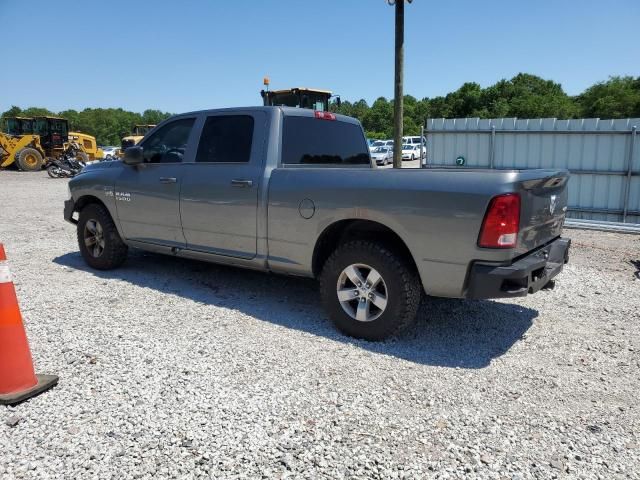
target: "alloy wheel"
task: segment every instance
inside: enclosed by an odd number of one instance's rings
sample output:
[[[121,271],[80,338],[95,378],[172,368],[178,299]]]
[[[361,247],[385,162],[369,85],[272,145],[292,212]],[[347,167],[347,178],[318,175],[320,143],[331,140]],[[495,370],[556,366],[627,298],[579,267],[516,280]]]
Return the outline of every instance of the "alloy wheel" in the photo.
[[[365,322],[374,321],[383,314],[387,306],[387,298],[388,292],[386,284],[380,273],[371,266],[364,264],[352,264],[345,268],[339,276],[336,288],[337,297],[344,311],[352,318],[358,321]]]
[[[100,257],[104,251],[105,247],[105,240],[102,226],[96,219],[90,219],[85,223],[84,234],[84,241],[88,251],[95,258]]]

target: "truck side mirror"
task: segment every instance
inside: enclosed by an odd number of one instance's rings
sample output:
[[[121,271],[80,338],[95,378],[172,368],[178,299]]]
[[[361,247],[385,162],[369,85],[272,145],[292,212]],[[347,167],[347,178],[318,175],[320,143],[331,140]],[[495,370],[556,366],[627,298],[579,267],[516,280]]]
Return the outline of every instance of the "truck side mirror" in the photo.
[[[137,165],[143,163],[144,159],[143,154],[143,148],[140,146],[133,146],[127,148],[124,153],[123,163],[130,165]]]

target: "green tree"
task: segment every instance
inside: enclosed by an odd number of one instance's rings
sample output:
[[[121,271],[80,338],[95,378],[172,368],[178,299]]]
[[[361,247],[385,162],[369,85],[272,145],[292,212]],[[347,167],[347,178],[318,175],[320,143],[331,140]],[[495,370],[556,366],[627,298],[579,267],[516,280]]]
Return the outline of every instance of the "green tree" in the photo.
[[[534,75],[521,73],[509,80],[502,80],[482,92],[481,104],[484,111],[476,112],[482,117],[504,117],[502,116],[525,118],[574,118],[579,115],[579,109],[574,100],[563,91],[561,85],[550,80],[545,80]]]
[[[16,106],[12,106],[10,109],[2,113],[1,117],[13,117],[22,116],[22,110],[21,108]]]
[[[378,97],[372,105],[370,109],[365,113],[362,120],[363,126],[366,132],[377,132],[378,134],[382,133],[386,138],[390,138],[392,136],[393,128],[393,111],[392,102],[388,101],[385,97]]]
[[[46,116],[57,116],[57,114],[45,108],[37,107],[30,107],[22,111],[22,115],[27,117]]]
[[[156,125],[160,123],[171,116],[171,113],[163,112],[159,110],[148,109],[143,112],[142,117],[142,123],[147,124],[152,124]]]
[[[598,83],[590,87],[578,97],[577,101],[581,109],[581,115],[585,117],[602,118],[610,119],[615,118],[640,117],[640,77],[635,78],[630,76],[621,77],[615,76],[604,82]]]
[[[612,118],[640,117],[640,77],[612,77],[590,87],[577,97],[571,97],[565,93],[560,84],[531,74],[521,73],[508,80],[503,79],[484,89],[475,82],[466,82],[458,89],[446,95],[418,100],[407,94],[404,99],[404,130],[406,135],[418,135],[421,127],[427,118],[455,118],[470,117],[491,118],[508,117],[531,118],[547,117],[564,118],[589,117]],[[13,106],[2,113],[2,117],[19,116],[57,115],[69,120],[71,129],[94,135],[99,143],[119,145],[122,137],[129,134],[134,124],[157,124],[169,117],[170,113],[155,109],[148,109],[141,113],[127,111],[121,108],[88,108],[81,111],[70,109],[55,113],[45,108]],[[330,104],[330,111],[358,118],[370,138],[391,138],[393,133],[393,101],[380,96],[370,107],[364,99],[353,102],[344,99],[339,108],[336,102]]]

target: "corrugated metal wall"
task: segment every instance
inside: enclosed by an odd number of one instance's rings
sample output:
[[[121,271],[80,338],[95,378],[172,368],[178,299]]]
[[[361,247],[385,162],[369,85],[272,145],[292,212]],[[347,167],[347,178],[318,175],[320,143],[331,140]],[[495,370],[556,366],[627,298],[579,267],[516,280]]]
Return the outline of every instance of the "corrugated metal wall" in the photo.
[[[504,169],[551,168],[566,168],[572,172],[569,188],[570,217],[584,219],[636,223],[640,223],[640,143],[636,138],[636,126],[640,126],[640,119],[627,119],[611,120],[589,119],[560,120],[554,119],[521,119],[511,118],[489,119],[468,118],[464,119],[428,119],[426,127],[427,149],[427,167],[439,166],[456,167],[456,158],[462,156],[465,160],[465,167],[480,167]]]

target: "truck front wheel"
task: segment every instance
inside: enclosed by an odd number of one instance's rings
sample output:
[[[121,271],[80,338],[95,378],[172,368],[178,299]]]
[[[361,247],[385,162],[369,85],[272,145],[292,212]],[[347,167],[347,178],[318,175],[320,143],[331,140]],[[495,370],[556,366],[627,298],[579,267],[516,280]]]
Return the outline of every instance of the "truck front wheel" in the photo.
[[[338,247],[325,263],[320,278],[320,286],[323,303],[336,327],[349,336],[373,341],[382,340],[398,332],[412,324],[415,319],[421,296],[421,285],[416,271],[403,257],[384,245],[372,242],[356,240],[345,243]]]
[[[128,249],[126,244],[121,239],[114,222],[109,213],[104,206],[97,204],[89,204],[80,211],[77,227],[77,236],[80,251],[84,260],[90,267],[100,270],[106,270],[113,269],[119,266],[125,261]]]

